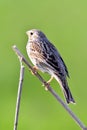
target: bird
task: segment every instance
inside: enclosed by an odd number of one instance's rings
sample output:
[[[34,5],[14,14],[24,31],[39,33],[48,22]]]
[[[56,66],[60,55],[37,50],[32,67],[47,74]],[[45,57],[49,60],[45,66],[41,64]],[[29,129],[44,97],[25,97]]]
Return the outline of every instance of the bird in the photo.
[[[69,78],[69,73],[66,65],[65,64],[65,63],[59,52],[54,45],[50,42],[45,34],[41,31],[37,29],[32,29],[26,32],[26,33],[28,37],[28,41],[26,47],[26,49],[28,56],[33,64],[35,69],[38,70],[39,70],[44,73],[46,72],[47,73],[51,76],[50,80],[46,83],[50,83],[51,82],[53,78],[55,78],[57,82],[58,82],[61,87],[66,100],[67,104],[71,103],[75,103],[75,101],[72,95],[68,85],[67,78],[68,76]]]

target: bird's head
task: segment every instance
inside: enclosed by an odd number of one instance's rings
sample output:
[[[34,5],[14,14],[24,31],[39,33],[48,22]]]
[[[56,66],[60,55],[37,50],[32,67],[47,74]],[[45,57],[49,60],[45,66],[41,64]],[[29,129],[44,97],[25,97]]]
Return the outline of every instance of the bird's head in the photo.
[[[41,39],[46,38],[45,34],[39,30],[35,29],[33,29],[26,32],[26,33],[28,36],[29,40],[33,40],[31,41],[39,39],[43,38]]]

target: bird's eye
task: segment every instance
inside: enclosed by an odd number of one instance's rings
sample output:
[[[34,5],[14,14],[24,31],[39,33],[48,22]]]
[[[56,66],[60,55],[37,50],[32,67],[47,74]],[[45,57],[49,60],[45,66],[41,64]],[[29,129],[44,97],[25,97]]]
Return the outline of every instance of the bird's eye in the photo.
[[[33,32],[31,32],[30,35],[33,35]]]

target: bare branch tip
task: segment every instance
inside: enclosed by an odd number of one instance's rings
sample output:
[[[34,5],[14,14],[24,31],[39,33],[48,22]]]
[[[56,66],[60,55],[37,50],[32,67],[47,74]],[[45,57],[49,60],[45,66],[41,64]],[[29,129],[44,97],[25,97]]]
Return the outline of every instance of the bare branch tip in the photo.
[[[15,49],[16,47],[16,45],[14,45],[13,44],[12,49]]]

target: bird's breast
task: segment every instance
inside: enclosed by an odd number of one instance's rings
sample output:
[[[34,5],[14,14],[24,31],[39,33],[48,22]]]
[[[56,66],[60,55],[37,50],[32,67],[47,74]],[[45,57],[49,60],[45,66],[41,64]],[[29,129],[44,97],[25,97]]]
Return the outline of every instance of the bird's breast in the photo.
[[[35,52],[35,51],[32,47],[32,43],[27,43],[26,47],[27,53],[31,61],[34,65],[36,65]]]

